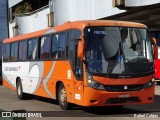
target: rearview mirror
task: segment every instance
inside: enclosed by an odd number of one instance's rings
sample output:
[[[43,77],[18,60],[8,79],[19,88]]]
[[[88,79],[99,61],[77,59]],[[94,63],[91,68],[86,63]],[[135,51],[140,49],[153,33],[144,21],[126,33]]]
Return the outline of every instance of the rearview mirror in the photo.
[[[152,37],[152,42],[154,43],[153,48],[154,52],[153,50],[154,54],[154,59],[157,60],[158,58],[158,46],[156,40],[156,38]]]
[[[151,38],[154,45],[157,45],[156,38],[153,37]]]

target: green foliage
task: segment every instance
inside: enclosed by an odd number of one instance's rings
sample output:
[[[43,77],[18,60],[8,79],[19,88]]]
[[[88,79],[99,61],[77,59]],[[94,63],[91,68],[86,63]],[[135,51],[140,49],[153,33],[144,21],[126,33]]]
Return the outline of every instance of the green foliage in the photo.
[[[23,5],[18,5],[15,9],[14,13],[13,14],[14,16],[19,14],[28,13],[32,11],[32,7],[31,4],[26,2],[27,3],[21,4]]]

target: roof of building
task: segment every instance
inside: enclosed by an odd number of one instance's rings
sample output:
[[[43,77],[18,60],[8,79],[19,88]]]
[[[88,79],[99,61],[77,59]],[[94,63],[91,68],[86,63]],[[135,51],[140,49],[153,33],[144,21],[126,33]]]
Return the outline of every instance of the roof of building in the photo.
[[[109,20],[107,19],[117,20],[130,21],[142,23],[146,25],[150,28],[160,28],[160,3],[156,4],[154,4],[145,6],[131,7],[120,7],[120,9],[123,9],[128,10],[126,12],[110,16],[102,18],[99,19],[102,20]]]

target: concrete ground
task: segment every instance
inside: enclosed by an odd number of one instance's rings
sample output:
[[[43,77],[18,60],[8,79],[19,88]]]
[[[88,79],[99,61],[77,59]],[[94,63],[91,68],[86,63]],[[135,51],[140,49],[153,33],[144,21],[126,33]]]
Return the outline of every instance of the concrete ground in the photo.
[[[54,117],[54,120],[69,119],[67,120],[74,119],[80,119],[85,120],[89,119],[96,120],[107,120],[105,119],[114,120],[129,120],[134,119],[132,120],[140,119],[151,120],[151,118],[160,119],[160,90],[160,86],[157,85],[155,91],[155,100],[153,104],[141,105],[132,105],[124,106],[123,108],[111,107],[101,107],[91,108],[87,108],[76,106],[72,110],[68,111],[62,111],[55,100],[43,98],[35,96],[31,99],[25,100],[19,100],[17,97],[16,92],[2,86],[0,86],[0,108],[6,111],[14,111],[12,110],[26,112],[24,111],[31,112],[37,112],[41,113],[42,117],[42,118],[27,118],[27,120],[53,120]],[[7,119],[0,118],[0,120],[5,120]],[[134,117],[134,116],[138,116],[139,118]],[[47,117],[43,117],[44,116],[49,116]],[[155,117],[159,117],[159,118],[155,118]]]

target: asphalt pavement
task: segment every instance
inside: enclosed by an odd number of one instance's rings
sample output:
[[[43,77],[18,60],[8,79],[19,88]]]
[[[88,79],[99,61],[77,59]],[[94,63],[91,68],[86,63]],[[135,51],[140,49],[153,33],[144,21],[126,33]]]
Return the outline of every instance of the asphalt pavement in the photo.
[[[153,104],[137,105],[127,105],[123,107],[88,107],[74,106],[72,110],[66,111],[62,111],[58,105],[57,101],[50,99],[34,96],[30,99],[24,100],[19,100],[17,97],[16,92],[4,87],[5,86],[0,86],[0,108],[4,111],[11,111],[15,113],[18,112],[26,113],[30,115],[27,119],[28,120],[33,120],[31,119],[38,120],[52,120],[54,117],[54,120],[60,120],[65,118],[66,119],[70,120],[70,118],[79,119],[84,119],[82,120],[90,119],[95,120],[93,119],[100,120],[107,120],[105,119],[114,120],[121,120],[141,119],[145,119],[145,120],[153,118],[158,120],[159,118],[160,120],[160,86],[157,85],[155,89],[155,99]],[[6,120],[1,117],[0,116],[0,120]]]

